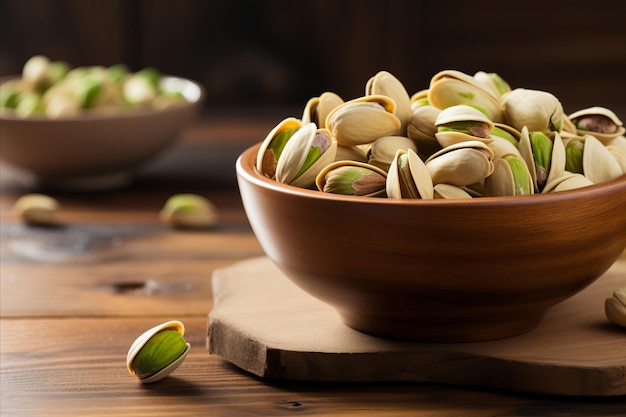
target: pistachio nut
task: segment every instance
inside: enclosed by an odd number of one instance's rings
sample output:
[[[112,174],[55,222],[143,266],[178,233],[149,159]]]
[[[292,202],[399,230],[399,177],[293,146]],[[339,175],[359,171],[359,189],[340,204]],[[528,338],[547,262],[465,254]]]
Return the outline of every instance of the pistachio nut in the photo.
[[[434,199],[459,199],[474,198],[467,191],[460,187],[449,184],[442,183],[434,185]]]
[[[195,229],[211,227],[217,223],[218,219],[218,211],[214,204],[209,200],[199,195],[190,193],[175,194],[169,198],[159,213],[160,220],[164,223],[178,228]]]
[[[588,186],[593,185],[593,183],[587,178],[581,174],[575,173],[566,173],[560,177],[548,182],[542,191],[542,193],[556,192],[563,191],[571,190]]]
[[[401,126],[400,135],[406,135],[406,130],[412,114],[411,103],[411,98],[400,80],[390,73],[386,71],[380,71],[366,82],[365,95],[382,95],[390,97],[396,104],[396,109],[395,114],[401,122]]]
[[[328,165],[320,172],[316,178],[316,183],[318,190],[329,193],[348,195],[378,197],[384,197],[387,173],[374,165],[353,161],[337,161]]]
[[[444,183],[460,186],[465,186],[483,181],[487,177],[492,174],[494,167],[493,161],[494,153],[485,143],[478,141],[467,141],[451,145],[434,154],[424,162],[430,174],[433,184]]]
[[[428,100],[431,105],[443,110],[445,108],[461,104],[468,105],[480,110],[483,113],[493,122],[502,122],[503,120],[501,101],[500,95],[495,93],[489,86],[472,76],[456,70],[444,70],[432,77],[429,85],[428,96]]]
[[[398,149],[402,149],[406,150],[411,149],[415,152],[417,152],[417,147],[414,141],[404,136],[384,136],[374,141],[371,146],[368,153],[368,163],[377,166],[387,172]]]
[[[612,297],[605,300],[605,312],[607,317],[609,321],[622,327],[626,327],[626,287],[615,290]]]
[[[492,174],[485,179],[484,192],[484,196],[515,196],[530,195],[534,193],[534,187],[532,178],[526,163],[522,157],[517,154],[506,154],[494,160],[494,170]]]
[[[562,127],[564,115],[562,104],[555,96],[548,92],[521,88],[517,88],[503,95],[502,100],[506,120],[509,125],[521,131],[524,126],[530,131],[536,131],[541,132],[547,135],[554,131],[559,132]]]
[[[386,96],[380,95],[370,95],[348,101],[337,107],[328,114],[325,124],[339,145],[348,146],[368,144],[381,137],[397,135],[401,133],[402,122],[395,114],[396,110],[396,104],[394,100]]]
[[[605,144],[608,141],[624,134],[626,130],[623,125],[623,123],[614,112],[607,108],[599,106],[595,106],[589,108],[583,109],[573,113],[567,117],[575,127],[577,135],[583,135],[588,134],[592,135]]]
[[[301,120],[291,117],[287,117],[277,124],[268,134],[262,143],[257,154],[256,167],[259,172],[269,178],[275,179],[276,169],[279,159],[286,144],[291,138],[302,126]]]
[[[479,71],[474,74],[474,78],[475,78],[491,88],[492,91],[497,95],[502,95],[510,91],[511,91],[511,87],[501,76],[496,73],[491,72],[489,73],[483,71]]]
[[[185,360],[191,345],[184,340],[184,324],[179,321],[170,321],[151,328],[138,337],[131,346],[127,355],[127,369],[132,376],[136,376],[142,383],[151,383],[161,380],[173,372]]]
[[[436,137],[437,129],[435,123],[442,110],[429,105],[422,105],[414,108],[407,130],[407,136],[417,144],[418,150],[418,154],[421,158],[426,159],[434,153],[442,149],[442,147]]]
[[[490,134],[495,124],[480,111],[470,106],[464,105],[455,105],[442,110],[435,122],[437,129],[436,138],[441,146],[444,148],[453,144],[465,141],[477,140],[485,143],[489,143],[493,141]]]
[[[610,148],[601,143],[595,136],[589,135],[582,137],[575,137],[569,140],[565,149],[566,160],[565,167],[570,172],[582,174],[592,182],[596,184],[614,179],[620,176],[624,173],[618,158],[620,158],[621,153],[613,153]]]
[[[344,103],[344,100],[338,95],[332,92],[323,92],[320,96],[309,99],[305,106],[301,120],[303,125],[312,122],[316,124],[320,128],[326,128],[325,123],[327,115],[335,108]]]
[[[315,123],[310,123],[305,125],[294,133],[290,140],[286,144],[276,166],[276,181],[283,183],[305,188],[314,187],[316,175],[327,165],[335,160],[337,144],[333,139],[328,129],[317,129]]]
[[[424,89],[415,93],[410,97],[411,109],[413,112],[418,108],[424,106],[429,106],[430,104],[428,100],[428,89]]]
[[[59,202],[54,198],[44,194],[34,193],[24,195],[17,199],[13,207],[13,213],[16,217],[29,224],[36,225],[53,225],[58,223],[56,217],[59,206]]]
[[[519,144],[519,150],[529,169],[532,177],[536,194],[542,191],[546,184],[565,174],[566,154],[565,147],[559,133],[553,132],[550,137],[542,132],[530,132],[525,126],[521,132],[521,136]]]
[[[406,150],[399,149],[396,153],[391,165],[387,177],[386,190],[388,198],[401,199],[434,199],[433,182],[428,169],[424,163],[412,149]]]

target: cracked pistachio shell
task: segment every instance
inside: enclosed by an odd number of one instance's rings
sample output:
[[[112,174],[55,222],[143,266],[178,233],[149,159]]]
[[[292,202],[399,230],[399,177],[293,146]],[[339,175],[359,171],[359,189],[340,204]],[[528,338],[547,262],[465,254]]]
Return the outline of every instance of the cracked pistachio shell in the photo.
[[[488,143],[488,147],[494,152],[494,160],[504,155],[509,154],[515,154],[521,157],[521,154],[517,146],[513,144],[508,140],[496,135],[491,135],[492,138],[492,142]]]
[[[582,136],[588,134],[592,135],[605,144],[616,137],[624,135],[625,129],[622,122],[613,111],[607,108],[599,106],[592,107],[580,110],[569,115],[566,119],[570,120],[574,127],[577,134]]]
[[[56,215],[59,207],[59,202],[52,197],[42,194],[34,193],[24,195],[17,199],[12,210],[14,215],[19,219],[29,224],[38,225],[53,225],[57,223]]]
[[[395,115],[396,107],[395,101],[387,96],[379,95],[371,95],[351,100],[337,107],[327,116],[326,125],[339,145],[348,146],[368,144],[381,137],[399,135],[401,131],[401,120]]]
[[[493,140],[490,134],[494,127],[494,123],[480,111],[472,107],[465,105],[456,105],[444,109],[438,116],[435,122],[437,128],[436,139],[443,148],[461,142],[471,140],[477,140],[486,143],[492,142]]]
[[[468,192],[460,187],[449,184],[442,183],[434,185],[434,199],[460,199],[473,198]]]
[[[493,151],[484,143],[479,141],[466,141],[449,146],[434,154],[424,162],[429,171],[433,184],[444,183],[460,186],[465,186],[477,183],[482,181],[492,173],[494,169],[493,159],[494,155]]]
[[[589,135],[584,136],[584,145],[582,159],[583,171],[583,175],[595,184],[613,180],[621,176],[623,172],[619,163],[608,148],[601,143],[595,136]]]
[[[374,141],[371,146],[368,153],[368,163],[376,166],[386,171],[388,171],[392,161],[393,160],[398,149],[402,149],[406,150],[411,149],[415,152],[417,152],[417,147],[414,141],[404,136],[385,136]]]
[[[626,327],[626,287],[615,290],[612,297],[605,300],[605,312],[608,320],[615,324],[620,325],[618,326]]]
[[[387,173],[383,170],[373,165],[356,161],[349,161],[345,160],[335,162],[326,166],[317,176],[315,182],[318,190],[328,193],[362,196],[377,197],[381,197],[385,195],[385,188]]]
[[[312,122],[316,124],[320,128],[326,128],[325,123],[327,115],[335,108],[344,103],[344,101],[338,94],[331,92],[323,92],[320,96],[309,99],[305,106],[301,120],[303,125]]]
[[[433,76],[430,82],[428,92],[428,100],[431,105],[436,107],[442,109],[461,104],[469,105],[481,110],[492,122],[503,122],[503,117],[500,96],[493,93],[492,89],[487,85],[472,76],[456,70],[446,70],[440,72]]]
[[[563,124],[564,114],[562,105],[558,99],[551,93],[539,90],[517,88],[503,95],[502,100],[506,120],[509,125],[521,131],[524,126],[531,132],[537,131],[548,135],[552,132],[561,130]]]
[[[302,127],[302,122],[294,117],[288,117],[279,122],[268,134],[261,144],[257,154],[256,165],[256,169],[262,174],[269,178],[274,179],[279,158],[286,144],[297,130]]]
[[[189,352],[190,346],[184,339],[184,324],[179,321],[170,321],[151,328],[138,337],[131,346],[127,355],[127,368],[131,376],[135,376],[143,383],[149,383],[159,381],[173,372],[184,360]]]
[[[335,159],[337,144],[333,139],[331,133],[326,129],[318,129],[314,123],[308,123],[295,132],[284,148],[276,166],[276,180],[281,183],[290,184],[298,187],[309,188],[314,185],[316,176],[327,165],[333,162]]]
[[[493,93],[500,96],[512,90],[510,85],[501,77],[496,73],[488,73],[483,71],[479,71],[474,74],[474,78],[486,85],[489,86]]]
[[[591,181],[581,174],[575,173],[567,173],[567,171],[564,175],[546,184],[546,185],[542,191],[542,193],[546,193],[564,191],[580,188],[592,185],[594,184]]]
[[[524,126],[521,131],[521,136],[519,144],[519,150],[521,155],[529,168],[535,187],[535,192],[538,193],[542,191],[546,184],[562,176],[565,171],[566,156],[565,147],[559,133],[553,132],[553,139],[551,139],[541,132],[531,132]]]
[[[164,223],[175,227],[191,229],[207,228],[216,224],[218,219],[218,211],[214,204],[209,200],[199,195],[187,193],[173,195],[169,198],[159,213],[160,220]]]
[[[383,95],[392,98],[396,104],[396,109],[395,114],[401,122],[401,135],[406,134],[407,127],[412,114],[411,103],[411,98],[400,80],[390,73],[386,71],[380,71],[366,82],[365,95]]]
[[[441,110],[435,107],[429,105],[426,105],[415,108],[407,128],[407,136],[416,142],[418,149],[418,155],[424,160],[434,153],[442,149],[436,137],[437,129],[435,122]]]
[[[395,156],[390,166],[387,176],[386,190],[388,198],[401,199],[434,199],[433,183],[430,177],[430,174],[424,163],[412,149],[407,150],[396,150]]]
[[[530,195],[534,193],[534,184],[530,172],[526,163],[522,157],[517,154],[506,154],[494,160],[494,170],[492,174],[485,179],[484,192],[484,196],[515,196]]]
[[[428,100],[428,89],[423,89],[410,96],[411,109],[413,113],[417,108],[424,106],[429,106],[430,104]]]

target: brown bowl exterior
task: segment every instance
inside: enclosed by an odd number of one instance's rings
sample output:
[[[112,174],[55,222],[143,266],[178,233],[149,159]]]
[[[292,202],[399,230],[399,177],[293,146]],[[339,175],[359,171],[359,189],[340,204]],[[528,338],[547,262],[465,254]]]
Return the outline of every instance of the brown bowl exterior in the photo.
[[[549,308],[582,290],[605,272],[621,254],[626,245],[626,175],[612,182],[573,191],[523,197],[503,197],[466,200],[400,200],[332,195],[277,183],[260,175],[254,167],[258,145],[244,152],[237,161],[237,176],[243,203],[253,230],[269,258],[294,282],[309,293],[334,307],[348,326],[373,335],[416,341],[439,342],[460,342],[486,340],[518,335],[533,330]]]
[[[42,116],[24,118],[4,113],[1,122],[0,142],[1,148],[0,159],[11,165],[27,171],[43,179],[83,177],[108,174],[131,170],[137,165],[150,159],[172,143],[181,129],[196,116],[204,97],[204,90],[200,85],[192,81],[174,77],[168,77],[195,91],[197,99],[161,110],[139,109],[109,114],[84,112],[81,116],[51,119]]]

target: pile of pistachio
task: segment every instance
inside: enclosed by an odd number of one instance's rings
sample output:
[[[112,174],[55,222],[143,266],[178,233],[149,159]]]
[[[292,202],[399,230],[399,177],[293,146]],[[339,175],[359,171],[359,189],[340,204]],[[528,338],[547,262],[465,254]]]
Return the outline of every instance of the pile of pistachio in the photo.
[[[389,72],[381,71],[367,81],[364,96],[345,101],[334,92],[326,92],[308,101],[300,118],[287,117],[271,130],[261,145],[257,155],[256,168],[262,174],[281,183],[336,194],[399,198],[466,198],[496,196],[516,196],[567,190],[612,180],[626,173],[626,142],[624,124],[611,110],[598,106],[582,109],[566,116],[560,101],[549,92],[520,88],[513,88],[497,74],[480,71],[472,76],[456,70],[444,70],[435,75],[427,88],[410,96],[401,82]]]
[[[0,110],[5,114],[12,114],[21,117],[42,116],[53,118],[76,116],[87,110],[91,111],[112,113],[135,108],[149,108],[160,109],[183,101],[184,97],[178,92],[167,92],[162,89],[162,74],[156,68],[148,67],[136,72],[131,72],[125,64],[119,64],[108,67],[96,66],[71,67],[64,61],[52,61],[43,55],[37,55],[30,58],[23,67],[21,77],[4,82],[0,87]]]

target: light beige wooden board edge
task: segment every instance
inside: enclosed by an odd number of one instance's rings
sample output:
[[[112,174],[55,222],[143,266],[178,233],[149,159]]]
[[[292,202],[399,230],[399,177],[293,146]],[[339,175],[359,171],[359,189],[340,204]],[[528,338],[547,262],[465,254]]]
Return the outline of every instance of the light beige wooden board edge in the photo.
[[[375,337],[354,330],[344,325],[335,310],[306,293],[289,281],[267,257],[253,258],[216,271],[213,276],[214,308],[209,315],[207,346],[210,352],[260,377],[296,380],[327,381],[423,381],[548,394],[598,396],[626,395],[626,330],[608,322],[604,314],[604,301],[617,287],[626,286],[626,259],[623,255],[604,275],[582,292],[550,310],[537,329],[525,335],[487,342],[467,343],[411,343]]]

